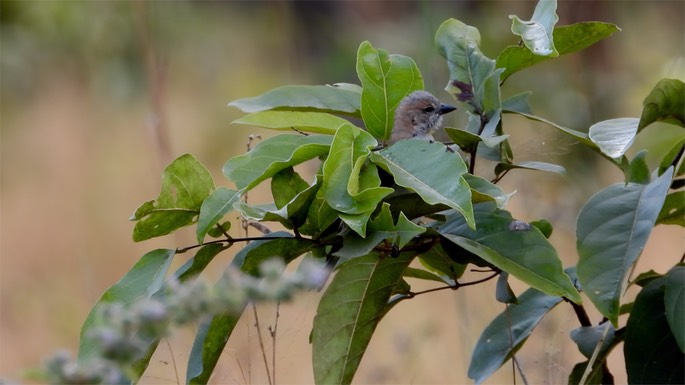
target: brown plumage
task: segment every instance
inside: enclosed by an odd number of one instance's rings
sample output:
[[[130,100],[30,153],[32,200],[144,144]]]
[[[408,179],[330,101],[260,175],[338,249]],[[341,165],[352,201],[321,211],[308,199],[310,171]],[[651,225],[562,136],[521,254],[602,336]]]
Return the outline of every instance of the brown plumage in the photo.
[[[403,98],[395,112],[394,124],[391,137],[388,144],[392,144],[402,139],[415,138],[433,141],[432,133],[439,129],[442,123],[442,115],[455,110],[453,106],[441,103],[435,96],[426,91],[415,91]]]

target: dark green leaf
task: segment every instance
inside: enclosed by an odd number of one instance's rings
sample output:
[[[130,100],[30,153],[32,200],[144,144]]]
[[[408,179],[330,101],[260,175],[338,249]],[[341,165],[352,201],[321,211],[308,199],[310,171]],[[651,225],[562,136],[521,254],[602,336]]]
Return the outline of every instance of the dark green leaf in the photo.
[[[680,348],[681,352],[685,352],[685,265],[681,264],[673,267],[667,274],[666,277],[664,299],[666,318],[673,334]]]
[[[366,40],[358,48],[356,70],[363,87],[361,99],[361,113],[367,129],[374,137],[382,141],[389,139],[394,122],[394,111],[402,99],[411,92],[417,90],[422,90],[424,86],[423,79],[415,62],[409,57],[401,55],[391,54],[384,50],[375,48]]]
[[[504,312],[498,315],[485,329],[477,341],[468,370],[468,377],[474,380],[479,385],[505,363],[523,344],[543,317],[555,306],[563,300],[559,297],[549,296],[534,289],[527,289],[518,299],[518,304],[508,305]]]
[[[450,280],[455,281],[462,276],[466,269],[466,264],[458,263],[451,258],[442,246],[439,244],[433,247],[429,250],[418,256],[419,260],[423,266],[430,270],[440,274]]]
[[[194,218],[199,214],[201,205],[214,189],[214,183],[210,173],[199,161],[189,154],[185,154],[176,159],[166,167],[163,173],[162,187],[160,194],[156,200],[146,202],[137,209],[131,219],[137,221],[133,231],[133,241],[140,241],[168,234],[182,227],[192,224]]]
[[[601,340],[602,342],[599,353],[603,355],[609,348],[613,347],[616,343],[614,340],[615,329],[609,322],[596,326],[581,327],[571,331],[570,335],[571,339],[575,342],[579,350],[586,358],[591,359]]]
[[[643,102],[643,109],[638,128],[639,130],[656,121],[666,121],[680,126],[685,127],[685,96],[685,83],[677,79],[661,79]]]
[[[203,243],[207,232],[216,225],[223,217],[227,213],[232,210],[234,203],[238,202],[240,198],[240,194],[233,190],[228,189],[224,187],[220,187],[213,191],[211,195],[204,200],[201,206],[196,231],[197,239],[199,243]]]
[[[649,168],[646,162],[646,158],[647,152],[644,150],[636,154],[630,164],[630,169],[629,182],[640,184],[648,184],[650,181],[650,175]]]
[[[91,310],[85,320],[80,333],[80,344],[78,356],[81,361],[87,360],[93,357],[93,351],[95,347],[88,336],[91,330],[98,326],[98,321],[100,309],[107,304],[116,303],[130,304],[136,301],[151,297],[161,289],[167,272],[175,254],[175,250],[165,249],[157,249],[146,254],[116,283],[106,290]],[[143,372],[137,372],[138,377]]]
[[[548,221],[544,219],[533,221],[529,224],[537,228],[545,237],[545,238],[549,239],[553,231],[553,229],[552,224]]]
[[[247,153],[233,158],[226,162],[223,168],[224,176],[235,183],[241,193],[250,189],[284,169],[298,164],[310,159],[318,157],[328,153],[333,138],[329,135],[311,135],[307,136],[284,134],[269,138],[259,143]]]
[[[264,111],[247,115],[232,122],[234,124],[240,124],[256,126],[270,129],[279,130],[291,131],[295,130],[303,132],[333,135],[337,129],[346,124],[349,124],[349,121],[327,113],[317,112],[281,111]]]
[[[608,23],[598,22],[584,22],[565,26],[560,26],[554,29],[553,34],[554,46],[560,55],[576,52],[588,47],[601,40],[610,36],[615,32],[620,30],[616,25]],[[497,58],[497,67],[507,69],[501,76],[503,81],[512,74],[526,68],[543,61],[550,59],[552,57],[535,55],[528,48],[519,46],[509,46],[502,51]]]
[[[517,112],[529,114],[532,114],[532,110],[528,100],[532,92],[528,91],[516,95],[507,99],[502,102],[502,106],[503,112]]]
[[[577,266],[579,279],[586,294],[601,313],[616,326],[618,320],[619,302],[624,293],[627,277],[633,265],[642,251],[661,209],[670,183],[672,172],[672,168],[660,177],[647,185],[619,183],[611,186],[594,195],[580,211],[577,223],[577,247],[580,258]]]
[[[410,190],[399,187],[396,187],[396,191],[383,200],[390,204],[390,209],[393,214],[393,217],[398,217],[400,213],[404,213],[407,218],[413,219],[432,214],[449,209],[449,207],[442,204],[432,205],[427,203],[416,193]]]
[[[564,296],[577,303],[581,302],[580,296],[570,279],[563,271],[561,262],[554,248],[538,229],[524,222],[515,221],[508,211],[497,209],[493,203],[488,202],[474,205],[477,230],[470,230],[461,218],[456,216],[449,217],[445,224],[439,228],[440,233],[447,239],[469,252],[474,254],[512,275],[531,286],[550,295],[557,296]],[[512,226],[517,223],[528,226]]]
[[[640,273],[631,283],[631,285],[637,285],[641,287],[643,287],[653,280],[656,279],[663,277],[663,274],[657,273],[657,272],[653,270],[648,270],[650,271]]]
[[[227,247],[221,244],[208,244],[199,249],[194,257],[189,260],[171,275],[172,278],[181,282],[193,277],[199,275],[214,258],[219,253],[227,248]]]
[[[487,201],[494,201],[500,209],[506,205],[509,196],[496,185],[483,178],[466,173],[467,174],[462,175],[471,188],[472,198],[472,203],[477,203]]]
[[[556,13],[557,4],[556,0],[539,0],[534,11],[532,18],[528,21],[524,21],[514,15],[508,15],[512,22],[511,31],[516,35],[520,36],[525,46],[535,55],[553,57],[560,56],[555,48],[553,36],[554,28],[559,19]]]
[[[603,362],[595,360],[592,367],[590,372],[583,383],[581,384],[581,381],[586,370],[589,360],[576,364],[573,368],[568,380],[569,385],[600,385],[610,383],[603,380]]]
[[[282,208],[296,197],[300,193],[310,187],[309,184],[291,167],[281,170],[272,177],[271,186],[271,191],[274,198],[274,202],[277,208]]]
[[[482,141],[481,137],[468,131],[459,129],[446,127],[444,130],[453,142],[455,144],[465,151],[468,152],[472,151],[478,143]]]
[[[368,344],[378,323],[385,312],[388,301],[397,284],[401,281],[402,274],[415,255],[403,253],[398,258],[384,258],[371,254],[350,260],[342,265],[319,302],[312,333],[314,378],[316,384],[347,384],[351,382]]]
[[[443,284],[448,283],[439,276],[433,273],[429,272],[425,270],[407,267],[403,273],[403,277],[408,278],[413,278],[431,281],[438,282]]]
[[[361,90],[358,86],[350,85],[343,85],[325,86],[320,85],[316,86],[287,86],[276,88],[256,97],[240,99],[228,104],[247,113],[276,109],[320,110],[334,112],[346,113],[355,116],[360,116],[360,98]]]
[[[685,355],[679,348],[675,338],[671,332],[667,318],[664,303],[665,286],[667,285],[667,278],[660,278],[649,283],[638,295],[626,325],[624,351],[628,380],[629,384],[685,384]],[[678,328],[682,329],[683,324],[679,324]]]
[[[657,223],[662,224],[673,224],[685,227],[685,191],[677,191],[667,195],[662,208],[657,219]]]
[[[298,257],[313,249],[317,244],[313,241],[308,239],[287,237],[291,234],[284,232],[269,233],[269,237],[280,236],[280,239],[260,240],[251,242],[251,248],[245,254],[245,259],[240,270],[255,276],[259,274],[259,268],[262,263],[267,260],[275,257],[279,257],[287,264]]]
[[[207,235],[214,238],[219,238],[224,236],[224,233],[228,233],[231,227],[231,222],[229,221],[224,221],[224,222],[215,226],[211,228],[207,231]]]
[[[413,139],[399,141],[387,148],[371,154],[371,160],[393,175],[396,183],[401,186],[411,189],[418,194],[429,204],[444,204],[462,213],[470,227],[475,227],[472,208],[470,187],[463,176],[467,171],[466,166],[458,154],[446,151],[444,145]]]
[[[677,164],[673,164],[680,155],[681,159],[681,167],[685,162],[682,162],[682,156],[684,156],[683,152],[685,151],[685,138],[676,141],[674,145],[670,149],[663,157],[659,165],[659,176],[667,169],[672,165],[677,167]],[[680,175],[677,172],[676,175]]]

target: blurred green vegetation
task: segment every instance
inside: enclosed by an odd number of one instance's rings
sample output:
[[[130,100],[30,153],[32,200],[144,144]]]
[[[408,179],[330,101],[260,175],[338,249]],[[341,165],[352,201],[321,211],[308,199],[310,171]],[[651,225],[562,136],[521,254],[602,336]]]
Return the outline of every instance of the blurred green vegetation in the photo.
[[[0,2],[0,64],[1,196],[0,375],[16,378],[23,368],[33,367],[58,347],[76,348],[81,320],[104,289],[117,280],[143,253],[159,245],[167,247],[192,243],[192,236],[133,244],[130,235],[133,224],[125,220],[139,203],[157,196],[162,167],[181,153],[192,152],[212,171],[219,186],[228,184],[219,173],[226,159],[243,151],[250,133],[274,134],[228,124],[242,113],[225,105],[230,100],[257,95],[284,84],[358,83],[354,66],[357,47],[364,40],[389,51],[414,57],[424,76],[426,88],[447,102],[451,96],[442,91],[447,79],[447,67],[434,48],[433,37],[438,25],[451,16],[480,29],[483,53],[493,58],[507,45],[518,43],[510,31],[509,13],[528,18],[536,3],[531,1],[288,1],[164,2],[142,1],[4,1]],[[598,120],[640,114],[642,100],[661,77],[685,78],[685,1],[560,1],[558,25],[593,20],[615,23],[623,30],[585,51],[557,59],[511,77],[505,85],[509,96],[531,89],[533,110],[539,115],[584,132]],[[546,127],[517,120],[511,130],[516,159],[556,161],[566,166],[571,176],[600,173],[588,186],[576,186],[556,176],[536,176],[536,184],[525,184],[522,178],[505,180],[505,190],[518,190],[512,211],[532,220],[544,216],[555,224],[554,244],[569,247],[564,257],[568,264],[576,263],[572,234],[578,207],[599,187],[621,178],[617,170],[594,170],[594,155],[578,154],[575,145]],[[414,374],[419,382],[465,382],[468,358],[448,369],[426,363],[431,353],[400,323],[399,330],[390,327],[375,338],[395,340],[398,361],[384,364],[385,356],[365,359],[359,373],[361,382],[404,382]],[[500,310],[494,305],[481,315],[452,312],[432,316],[463,325],[458,334],[433,322],[414,329],[433,344],[444,343],[439,330],[451,335],[458,353],[468,355],[484,321]],[[466,120],[461,112],[446,118],[446,125],[459,126]],[[301,325],[305,348],[310,322]],[[174,349],[181,356],[190,345],[183,343]],[[368,356],[385,351],[372,344]],[[408,372],[394,372],[402,361]],[[300,354],[294,365],[309,359]],[[494,377],[493,381],[507,381],[507,377]]]

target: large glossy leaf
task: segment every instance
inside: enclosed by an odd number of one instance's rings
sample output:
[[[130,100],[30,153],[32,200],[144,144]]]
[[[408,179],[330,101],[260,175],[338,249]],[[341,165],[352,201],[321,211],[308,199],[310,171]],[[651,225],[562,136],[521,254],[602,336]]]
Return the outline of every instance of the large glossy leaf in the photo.
[[[233,158],[226,162],[222,169],[225,177],[233,181],[241,192],[248,190],[274,175],[281,170],[298,164],[310,159],[318,157],[328,153],[333,138],[329,135],[296,135],[284,134],[269,138],[259,143],[247,153]]]
[[[167,271],[175,254],[175,250],[165,249],[157,249],[146,254],[116,283],[106,290],[91,310],[85,320],[80,333],[80,344],[78,356],[80,361],[84,361],[93,357],[93,353],[96,346],[89,337],[89,333],[99,325],[99,315],[100,309],[108,304],[115,303],[129,304],[146,298],[150,298],[162,289]],[[142,372],[135,373],[139,376]]]
[[[470,188],[463,176],[467,171],[466,166],[458,154],[447,151],[444,145],[415,139],[409,139],[400,141],[391,146],[371,155],[371,160],[393,175],[397,184],[412,190],[418,194],[429,204],[444,204],[462,213],[470,227],[475,227]]]
[[[470,253],[474,254],[540,291],[553,296],[563,296],[577,303],[581,302],[580,296],[570,279],[563,271],[562,264],[555,249],[537,228],[524,222],[514,221],[509,211],[498,209],[491,201],[474,205],[474,213],[477,226],[476,230],[471,230],[459,216],[448,217],[444,225],[438,228],[439,232],[447,239]]]
[[[385,312],[388,301],[395,287],[401,280],[402,274],[414,256],[403,252],[398,258],[382,257],[372,254],[352,259],[341,266],[320,301],[314,321],[312,333],[314,378],[316,384],[347,384],[351,382],[376,327]]]
[[[394,54],[389,54],[386,50],[376,49],[366,40],[358,48],[356,70],[363,87],[361,99],[361,113],[367,130],[376,138],[382,141],[389,139],[394,122],[394,112],[402,99],[412,91],[424,89],[423,79],[415,62],[410,57]]]
[[[685,104],[685,83],[677,79],[661,79],[643,102],[643,109],[638,128],[639,130],[656,121],[666,121],[680,126],[685,128],[685,110],[683,107]]]
[[[472,114],[479,115],[485,111],[483,104],[486,87],[485,88],[486,79],[492,75],[495,68],[495,61],[486,57],[479,49],[480,37],[479,31],[475,28],[455,19],[448,19],[439,27],[435,37],[435,43],[441,56],[447,60],[450,74],[450,82],[445,89],[456,96],[457,100],[466,103],[467,108]]]
[[[210,173],[199,161],[189,154],[185,154],[176,159],[165,168],[162,177],[162,187],[157,200],[146,202],[139,206],[130,219],[137,222],[133,231],[133,241],[140,241],[168,234],[182,227],[192,224],[194,218],[198,215],[202,203],[214,189],[214,183]]]
[[[664,298],[665,312],[666,318],[673,334],[680,348],[681,352],[685,352],[685,265],[681,264],[672,268],[668,273],[666,277]]]
[[[220,221],[224,215],[233,209],[234,203],[238,202],[240,198],[240,194],[237,192],[224,187],[220,187],[213,191],[211,195],[204,200],[201,206],[198,220],[196,233],[198,242],[202,243],[208,231]]]
[[[610,186],[592,197],[583,208],[578,217],[576,233],[577,237],[577,247],[580,258],[577,267],[578,277],[586,294],[601,313],[616,326],[619,314],[620,298],[624,292],[629,272],[641,253],[654,225],[665,199],[670,183],[673,170],[672,167],[660,177],[646,185],[631,183],[627,184],[621,183]]]
[[[603,121],[593,124],[589,129],[589,137],[599,148],[603,153],[612,158],[619,158],[625,153],[633,142],[637,132],[638,118],[618,118]]]
[[[383,198],[393,191],[390,188],[380,187],[380,181],[375,165],[365,164],[371,148],[377,144],[376,140],[368,133],[355,127],[349,125],[341,128],[336,134],[332,144],[330,153],[323,166],[323,179],[322,191],[328,205],[339,212],[355,215],[369,213],[374,210]]]
[[[468,377],[474,380],[476,384],[480,384],[504,364],[523,344],[543,317],[555,306],[563,300],[559,297],[550,296],[533,289],[528,289],[518,297],[518,303],[510,305],[487,326],[477,341],[468,370]]]
[[[525,46],[535,55],[555,57],[559,55],[554,46],[553,35],[554,27],[559,19],[556,14],[557,0],[539,0],[530,21],[524,21],[514,14],[509,16],[512,21],[511,31],[516,35],[520,36]]]
[[[588,47],[620,30],[616,25],[608,23],[598,22],[584,22],[565,26],[560,26],[554,29],[553,34],[553,40],[555,48],[560,55],[576,52]],[[496,63],[498,68],[505,68],[506,70],[501,76],[502,82],[514,73],[538,63],[552,58],[549,56],[543,56],[535,55],[529,48],[516,45],[507,47],[498,55]]]
[[[262,127],[277,130],[293,131],[294,130],[304,132],[333,135],[337,129],[346,124],[349,124],[349,121],[327,113],[319,112],[277,111],[264,111],[250,114],[243,117],[232,122],[234,124],[241,124]]]
[[[227,104],[249,113],[277,109],[302,110],[317,110],[344,113],[360,117],[360,100],[361,88],[354,85],[341,84],[330,86],[326,85],[308,86],[287,86],[276,88],[256,97],[240,99]]]
[[[685,384],[685,355],[680,349],[672,333],[665,313],[664,296],[667,278],[659,278],[648,283],[638,295],[626,325],[625,334],[624,353],[629,384]],[[677,326],[682,330],[683,324]]]

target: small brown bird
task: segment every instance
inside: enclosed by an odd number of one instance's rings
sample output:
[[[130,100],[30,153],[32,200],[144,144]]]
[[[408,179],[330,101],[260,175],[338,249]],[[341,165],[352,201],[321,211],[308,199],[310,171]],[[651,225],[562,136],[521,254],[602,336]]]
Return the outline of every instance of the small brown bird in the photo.
[[[442,103],[434,96],[426,91],[419,90],[413,92],[405,97],[400,103],[395,112],[394,124],[391,137],[388,144],[392,144],[402,139],[415,138],[434,141],[432,133],[439,129],[442,123],[442,115],[454,111],[456,107]]]

